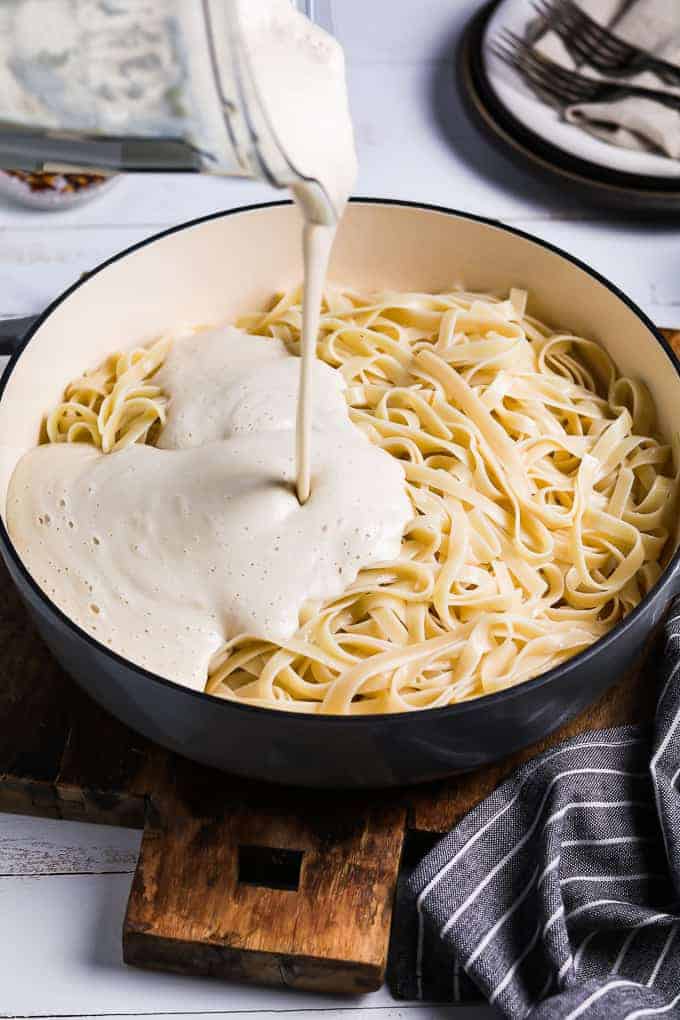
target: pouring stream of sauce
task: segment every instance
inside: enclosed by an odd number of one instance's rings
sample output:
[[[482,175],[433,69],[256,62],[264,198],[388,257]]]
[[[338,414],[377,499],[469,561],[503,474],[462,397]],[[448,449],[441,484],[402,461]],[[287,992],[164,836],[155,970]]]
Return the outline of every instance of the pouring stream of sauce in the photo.
[[[325,226],[306,223],[303,232],[304,273],[303,314],[301,350],[300,383],[298,393],[296,429],[296,492],[300,504],[304,504],[310,496],[313,386],[313,365],[316,359],[316,345],[324,283],[332,244],[336,229]]]
[[[270,125],[286,157],[300,178],[291,186],[305,221],[303,233],[304,285],[300,378],[296,432],[296,492],[301,505],[309,499],[311,484],[312,403],[312,364],[316,354],[316,343],[323,290],[333,239],[356,178],[357,166],[347,95],[342,48],[335,40],[293,8],[289,0],[234,0],[234,12],[238,20],[241,41],[261,103]]]

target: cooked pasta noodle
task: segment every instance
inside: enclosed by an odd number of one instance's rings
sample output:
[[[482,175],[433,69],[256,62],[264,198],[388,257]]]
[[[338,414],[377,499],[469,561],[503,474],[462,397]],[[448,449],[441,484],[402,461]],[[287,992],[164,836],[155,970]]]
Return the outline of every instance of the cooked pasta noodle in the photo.
[[[67,387],[63,401],[47,416],[45,424],[46,439],[51,442],[90,442],[107,454],[138,441],[146,442],[153,427],[165,423],[166,400],[159,387],[153,385],[149,379],[163,362],[170,345],[170,338],[161,338],[148,348],[141,347],[122,353],[115,353],[96,369],[86,373]]]
[[[211,693],[256,704],[310,712],[368,714],[438,707],[503,689],[550,669],[591,644],[637,604],[659,576],[677,485],[671,449],[654,436],[654,405],[644,384],[620,377],[605,351],[589,339],[553,331],[525,313],[526,293],[514,289],[506,300],[461,291],[444,294],[392,293],[371,296],[329,288],[321,321],[317,355],[343,373],[352,420],[372,441],[402,461],[414,513],[397,560],[361,573],[342,598],[308,610],[297,634],[283,648],[236,638],[214,661],[207,687]],[[246,317],[241,325],[256,333],[298,344],[301,321],[300,293],[285,293],[266,314]]]
[[[314,713],[369,714],[433,708],[502,690],[552,668],[597,640],[638,603],[659,577],[677,493],[677,456],[656,436],[652,398],[643,383],[621,377],[606,352],[592,340],[552,330],[525,313],[526,293],[513,289],[507,299],[469,292],[364,294],[328,288],[316,347],[318,356],[343,374],[351,419],[371,441],[402,462],[413,513],[397,559],[364,570],[338,600],[305,607],[297,633],[282,646],[239,635],[213,657],[206,691],[254,705]],[[53,441],[90,441],[107,453],[135,441],[148,441],[152,425],[164,422],[165,398],[148,380],[165,356],[167,340],[113,359],[69,387],[65,400],[47,419],[47,437]],[[248,316],[239,324],[253,334],[278,338],[297,350],[302,322],[301,295],[296,291],[281,295],[269,312]]]

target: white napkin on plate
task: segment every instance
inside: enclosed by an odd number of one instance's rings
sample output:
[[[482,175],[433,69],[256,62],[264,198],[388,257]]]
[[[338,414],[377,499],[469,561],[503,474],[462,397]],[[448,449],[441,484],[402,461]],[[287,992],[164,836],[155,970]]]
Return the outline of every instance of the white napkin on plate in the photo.
[[[674,159],[680,159],[680,113],[656,101],[644,98],[631,97],[611,102],[573,104],[564,110],[565,118],[595,136],[618,146],[635,150],[661,152]],[[576,0],[577,4],[599,23],[606,26],[623,40],[671,63],[680,65],[680,0],[632,0],[583,0]],[[598,80],[610,80],[620,84],[628,83],[680,95],[680,88],[670,87],[654,73],[645,71],[626,78],[609,79],[587,65],[577,65],[556,33],[548,31],[536,42],[536,48],[557,63]]]

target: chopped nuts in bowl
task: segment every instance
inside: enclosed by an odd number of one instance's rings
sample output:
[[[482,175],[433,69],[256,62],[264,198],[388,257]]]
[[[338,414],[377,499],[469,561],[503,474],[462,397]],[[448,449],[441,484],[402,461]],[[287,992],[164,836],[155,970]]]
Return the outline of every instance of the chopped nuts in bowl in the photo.
[[[0,193],[22,204],[36,208],[51,210],[65,209],[85,202],[108,190],[117,180],[117,176],[106,176],[94,173],[38,173],[15,170],[0,170]]]

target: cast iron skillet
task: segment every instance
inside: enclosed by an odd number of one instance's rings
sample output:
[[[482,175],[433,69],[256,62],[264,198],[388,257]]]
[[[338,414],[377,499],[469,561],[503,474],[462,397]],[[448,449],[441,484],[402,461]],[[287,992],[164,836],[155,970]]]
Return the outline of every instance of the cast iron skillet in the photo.
[[[94,699],[132,728],[183,755],[227,771],[281,783],[323,787],[371,787],[415,783],[478,767],[543,737],[592,702],[628,668],[680,584],[680,554],[676,551],[653,591],[608,635],[563,665],[517,687],[475,701],[428,711],[371,717],[313,716],[249,707],[183,688],[131,663],[81,630],[57,608],[26,570],[0,522],[0,552],[41,635],[60,663]],[[150,337],[181,322],[221,322],[262,304],[274,290],[300,280],[299,221],[290,203],[274,203],[217,214],[162,233],[112,258],[64,293],[43,314],[19,346],[0,385],[0,502],[3,507],[7,482],[18,457],[36,442],[42,413],[58,399],[67,381],[117,347]],[[665,434],[677,428],[680,399],[680,369],[674,354],[645,315],[610,283],[574,258],[522,232],[479,217],[427,205],[364,199],[351,203],[336,243],[331,271],[333,279],[364,288],[443,289],[462,279],[470,289],[507,289],[510,285],[530,287],[535,314],[601,341],[626,373],[644,378],[654,394]]]

